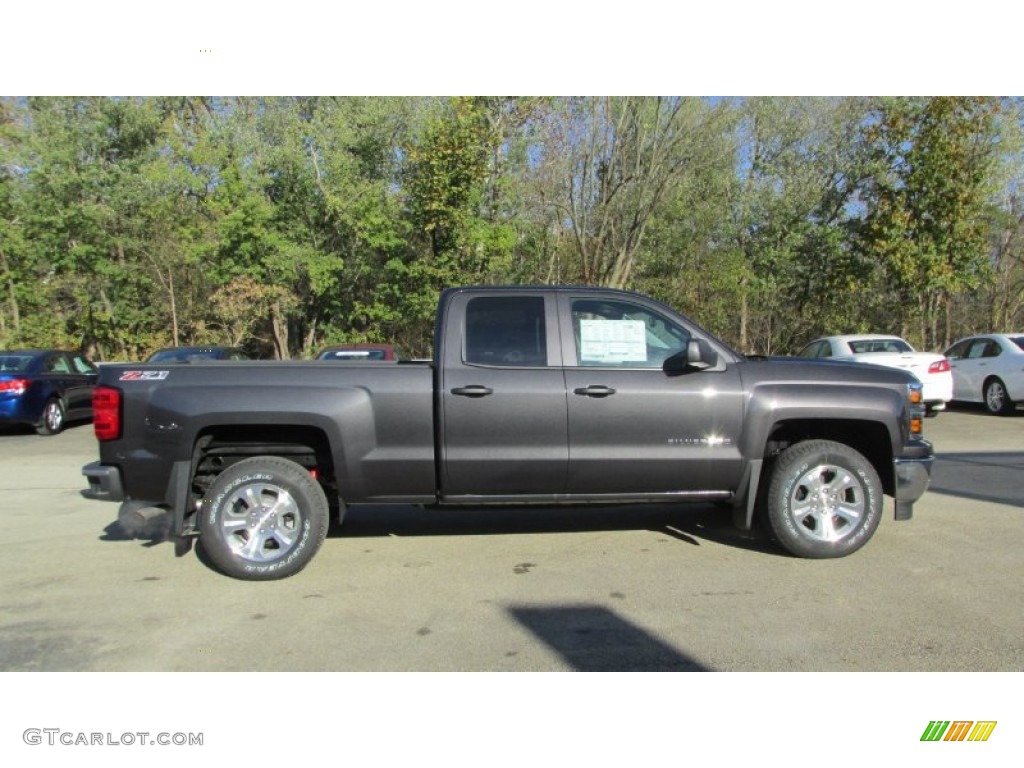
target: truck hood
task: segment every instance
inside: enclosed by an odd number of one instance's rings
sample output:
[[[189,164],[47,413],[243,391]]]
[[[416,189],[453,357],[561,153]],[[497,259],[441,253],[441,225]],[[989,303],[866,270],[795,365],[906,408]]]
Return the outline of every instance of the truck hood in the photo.
[[[744,378],[751,378],[759,383],[792,383],[811,384],[815,383],[878,384],[893,386],[902,386],[919,381],[914,374],[904,369],[861,362],[826,360],[812,360],[794,357],[747,358],[742,364],[744,368]]]

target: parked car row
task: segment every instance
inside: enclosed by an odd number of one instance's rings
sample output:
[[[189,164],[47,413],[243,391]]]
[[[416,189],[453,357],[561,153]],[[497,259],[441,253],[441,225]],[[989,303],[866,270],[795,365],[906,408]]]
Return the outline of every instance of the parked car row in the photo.
[[[935,415],[953,401],[984,404],[990,413],[1004,415],[1012,412],[1018,403],[1024,402],[1024,334],[981,334],[958,340],[942,354],[918,352],[902,338],[882,335],[846,335],[822,337],[811,342],[798,353],[798,357],[872,364],[903,368],[913,373],[923,384],[924,399],[929,415]]]
[[[0,352],[0,426],[30,426],[40,435],[54,435],[60,433],[68,422],[93,418],[92,395],[98,376],[98,366],[81,354],[60,349],[21,349]],[[161,350],[151,355],[147,362],[175,363],[198,359],[246,359],[246,355],[239,349],[214,347],[187,347]]]
[[[803,358],[864,363],[907,369],[923,383],[924,401],[929,415],[936,415],[950,402],[982,403],[990,413],[1006,415],[1024,401],[1024,333],[1016,334],[980,334],[958,340],[942,354],[918,352],[901,337],[881,335],[842,335],[821,337],[809,343],[797,355]],[[60,433],[68,421],[92,418],[92,393],[97,377],[97,366],[80,354],[57,349],[29,349],[0,352],[0,425],[31,425],[41,436]],[[242,349],[234,347],[207,346],[163,348],[149,356],[147,363],[187,363],[193,361],[251,359]],[[387,344],[351,344],[326,347],[316,356],[319,361],[396,361],[395,347]]]
[[[92,419],[92,396],[98,374],[97,365],[79,353],[56,349],[21,349],[0,352],[0,426],[30,426],[40,435],[53,435],[62,431],[67,422]],[[215,360],[245,360],[251,358],[241,348],[222,346],[167,347],[151,354],[145,363],[175,364]],[[325,348],[317,358],[327,360],[379,360],[392,361],[396,359],[394,347],[382,344],[356,344]]]
[[[170,363],[213,360],[246,360],[251,358],[242,349],[234,347],[210,346],[202,346],[198,347],[176,347],[161,349],[147,357],[146,363]]]
[[[147,357],[146,363],[171,363],[217,360],[242,360],[253,359],[243,350],[236,347],[213,346],[201,347],[175,347],[162,349]],[[329,346],[319,352],[316,359],[321,360],[369,361],[393,361],[397,359],[394,347],[389,344],[360,343],[353,344]]]

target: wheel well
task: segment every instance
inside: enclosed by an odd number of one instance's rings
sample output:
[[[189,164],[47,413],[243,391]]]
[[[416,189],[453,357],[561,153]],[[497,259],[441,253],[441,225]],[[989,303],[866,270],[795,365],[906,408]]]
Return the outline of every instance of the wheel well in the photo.
[[[819,420],[810,419],[782,422],[775,425],[766,444],[765,459],[772,459],[792,444],[812,439],[824,439],[842,443],[853,448],[863,455],[874,467],[880,478],[884,493],[893,495],[895,491],[895,481],[891,440],[887,429],[883,423],[857,420]]]
[[[265,426],[234,426],[212,427],[203,430],[197,437],[193,450],[190,480],[192,499],[184,526],[186,530],[195,530],[195,511],[216,477],[230,466],[253,456],[275,456],[291,460],[314,473],[329,500],[337,498],[337,484],[328,438],[321,429],[306,426],[274,425],[269,428]]]

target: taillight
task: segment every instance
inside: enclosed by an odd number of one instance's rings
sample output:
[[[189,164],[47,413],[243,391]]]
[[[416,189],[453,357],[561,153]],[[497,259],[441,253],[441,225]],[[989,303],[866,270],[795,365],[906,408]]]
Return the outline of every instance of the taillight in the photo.
[[[942,360],[934,362],[929,366],[928,371],[929,374],[934,374],[938,373],[949,372],[951,368],[948,360],[944,358]]]
[[[0,381],[0,393],[19,395],[23,395],[28,388],[30,382],[26,379],[10,379],[12,380]]]
[[[117,440],[121,435],[121,390],[103,386],[97,386],[94,390],[92,399],[94,432],[97,439],[101,441]]]

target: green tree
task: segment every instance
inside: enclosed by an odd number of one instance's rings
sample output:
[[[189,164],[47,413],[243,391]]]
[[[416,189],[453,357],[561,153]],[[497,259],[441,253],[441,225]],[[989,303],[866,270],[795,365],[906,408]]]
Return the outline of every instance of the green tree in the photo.
[[[941,347],[950,341],[950,303],[953,296],[976,288],[987,278],[988,254],[986,218],[997,138],[995,118],[1001,108],[997,99],[968,97],[892,98],[880,101],[874,120],[866,126],[866,139],[873,151],[877,170],[867,194],[868,212],[862,232],[863,248],[881,258],[895,299],[891,309],[899,315],[903,333],[925,348]]]
[[[28,188],[26,192],[25,236],[31,244],[34,279],[42,289],[52,317],[54,339],[66,343],[88,336],[119,357],[127,357],[144,344],[152,317],[151,284],[137,271],[135,248],[140,234],[135,227],[139,209],[145,205],[137,184],[139,169],[154,148],[159,123],[149,101],[90,98],[28,99],[29,140],[24,158]]]
[[[564,100],[548,122],[543,158],[548,173],[557,176],[559,186],[546,202],[555,207],[570,232],[578,261],[576,279],[589,283],[622,288],[631,282],[639,251],[652,216],[676,184],[690,172],[703,154],[700,142],[711,124],[723,129],[729,120],[725,105],[712,106],[703,100],[686,98],[608,97]]]
[[[855,139],[866,106],[858,99],[782,98],[748,98],[739,107],[741,117],[737,139],[737,169],[731,207],[730,238],[742,256],[744,268],[739,280],[737,344],[743,349],[764,353],[791,351],[813,334],[853,329],[858,325],[861,287],[872,268],[849,247],[849,230],[857,215],[856,201],[866,173],[863,152]]]

